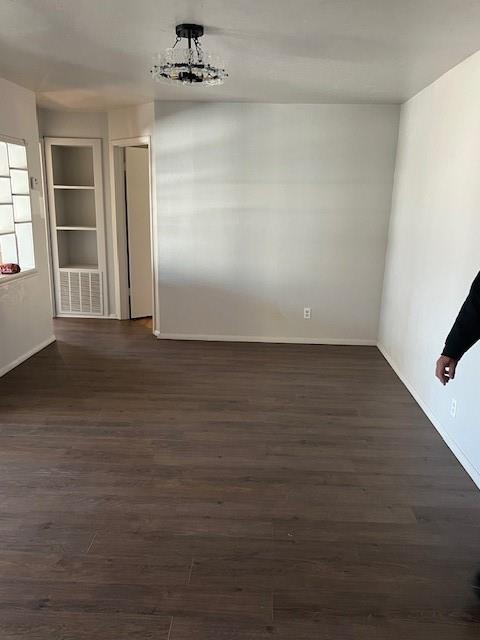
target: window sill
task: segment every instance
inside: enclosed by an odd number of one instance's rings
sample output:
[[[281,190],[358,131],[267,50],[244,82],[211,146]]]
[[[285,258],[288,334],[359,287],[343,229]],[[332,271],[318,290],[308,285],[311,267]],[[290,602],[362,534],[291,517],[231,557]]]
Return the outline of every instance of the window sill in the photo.
[[[17,274],[8,274],[4,275],[0,274],[0,287],[21,280],[34,276],[38,275],[38,272],[36,268],[21,272]]]

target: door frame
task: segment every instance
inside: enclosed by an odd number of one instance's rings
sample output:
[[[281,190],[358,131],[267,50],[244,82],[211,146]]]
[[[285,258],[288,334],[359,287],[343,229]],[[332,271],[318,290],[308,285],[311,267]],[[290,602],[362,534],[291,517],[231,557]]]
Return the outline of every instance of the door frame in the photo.
[[[113,251],[113,256],[115,280],[115,297],[116,317],[121,320],[130,318],[129,304],[127,234],[126,205],[124,183],[122,189],[123,197],[117,195],[118,180],[124,180],[124,164],[119,165],[119,152],[123,152],[126,147],[147,146],[149,159],[149,186],[151,243],[152,287],[152,331],[154,335],[159,336],[158,287],[157,228],[156,224],[154,186],[153,182],[154,174],[152,169],[153,161],[152,154],[151,135],[111,140],[109,144],[109,154],[112,213]]]

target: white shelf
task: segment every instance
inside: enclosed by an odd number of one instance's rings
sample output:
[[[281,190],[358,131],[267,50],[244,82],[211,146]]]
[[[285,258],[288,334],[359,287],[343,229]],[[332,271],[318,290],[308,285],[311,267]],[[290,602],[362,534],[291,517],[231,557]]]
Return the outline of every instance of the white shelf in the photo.
[[[96,227],[75,226],[57,226],[56,228],[57,230],[66,231],[96,231]]]
[[[59,271],[98,271],[98,265],[75,264],[70,264],[59,268]]]
[[[54,186],[53,184],[54,189],[75,190],[95,190],[95,186],[70,185],[59,185],[55,184]]]

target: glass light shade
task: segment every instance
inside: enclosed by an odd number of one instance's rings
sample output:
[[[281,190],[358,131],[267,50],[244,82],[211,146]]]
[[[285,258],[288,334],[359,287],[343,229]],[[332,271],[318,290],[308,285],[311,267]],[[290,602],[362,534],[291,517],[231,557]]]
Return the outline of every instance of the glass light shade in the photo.
[[[184,84],[193,84],[216,85],[222,84],[228,76],[223,65],[217,56],[206,53],[199,47],[193,47],[190,49],[183,47],[174,47],[166,50],[164,54],[159,54],[156,59],[154,65],[151,70],[152,75],[155,80],[166,80],[172,82]]]

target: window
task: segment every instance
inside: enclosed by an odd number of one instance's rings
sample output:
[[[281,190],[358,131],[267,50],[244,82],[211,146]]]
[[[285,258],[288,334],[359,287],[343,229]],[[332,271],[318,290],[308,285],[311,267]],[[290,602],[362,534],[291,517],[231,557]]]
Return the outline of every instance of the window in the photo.
[[[0,139],[0,263],[15,263],[20,265],[22,272],[35,268],[33,241],[32,220],[28,170],[27,165],[26,148],[23,142],[8,142]]]

